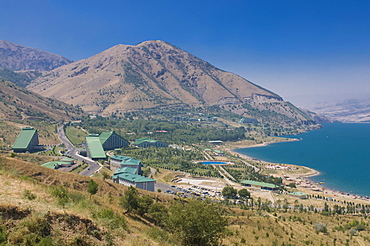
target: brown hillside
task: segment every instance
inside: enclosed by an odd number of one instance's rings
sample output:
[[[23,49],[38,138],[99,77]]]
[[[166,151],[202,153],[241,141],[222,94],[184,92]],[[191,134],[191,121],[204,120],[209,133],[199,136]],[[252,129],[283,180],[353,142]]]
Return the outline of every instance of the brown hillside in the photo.
[[[75,118],[80,118],[83,114],[82,110],[62,102],[52,99],[44,97],[17,86],[13,83],[2,80],[0,80],[0,118],[3,119],[13,120],[24,119],[35,119],[35,118],[47,120],[69,120]]]
[[[183,105],[195,107],[203,107],[217,105],[226,109],[247,117],[258,117],[252,114],[253,109],[260,111],[265,110],[283,115],[293,120],[303,121],[310,120],[303,116],[301,112],[285,102],[278,95],[258,86],[235,74],[223,71],[200,59],[168,43],[156,40],[144,42],[135,46],[123,45],[117,45],[92,57],[72,63],[45,73],[30,84],[27,88],[42,95],[54,98],[70,104],[81,106],[86,112],[105,115],[118,114],[133,110],[173,105]]]

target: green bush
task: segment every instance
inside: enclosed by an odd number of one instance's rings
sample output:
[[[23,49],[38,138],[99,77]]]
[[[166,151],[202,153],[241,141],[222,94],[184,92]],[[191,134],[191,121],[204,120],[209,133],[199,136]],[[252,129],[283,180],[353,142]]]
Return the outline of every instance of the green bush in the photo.
[[[33,200],[37,198],[38,197],[29,190],[25,189],[23,193],[23,197],[29,200]]]

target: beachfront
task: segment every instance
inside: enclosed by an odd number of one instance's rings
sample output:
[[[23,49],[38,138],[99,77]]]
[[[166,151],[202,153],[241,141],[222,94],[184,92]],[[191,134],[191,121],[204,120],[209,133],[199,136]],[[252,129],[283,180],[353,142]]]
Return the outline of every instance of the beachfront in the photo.
[[[247,162],[257,164],[257,167],[263,169],[261,171],[268,175],[271,175],[277,177],[282,177],[284,181],[282,182],[286,185],[292,183],[296,184],[296,188],[290,190],[304,193],[311,197],[315,197],[318,196],[327,198],[330,201],[334,200],[355,202],[365,202],[366,204],[370,203],[370,197],[355,194],[352,194],[338,190],[331,189],[325,186],[325,183],[318,183],[311,180],[310,177],[317,176],[321,173],[311,168],[296,165],[286,164],[276,164],[267,162],[236,152],[235,149],[244,148],[265,146],[271,143],[275,143],[275,141],[265,143],[253,144],[247,143],[247,147],[244,142],[235,143],[226,147],[225,150],[233,156],[243,159]],[[297,139],[284,139],[281,141],[297,141]],[[274,199],[282,199],[279,195]]]

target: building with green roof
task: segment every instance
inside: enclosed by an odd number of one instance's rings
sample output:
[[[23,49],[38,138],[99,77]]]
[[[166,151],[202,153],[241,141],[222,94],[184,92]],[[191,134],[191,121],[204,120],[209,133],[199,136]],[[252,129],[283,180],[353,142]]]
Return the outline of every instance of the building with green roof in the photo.
[[[168,147],[168,144],[164,142],[156,140],[155,140],[148,138],[142,138],[138,139],[132,144],[138,147],[144,148],[151,147]]]
[[[133,186],[133,187],[141,189],[150,191],[154,191],[155,187],[155,180],[150,178],[149,178],[136,174],[131,173],[134,171],[132,168],[125,167],[127,168],[123,168],[117,169],[112,178],[113,182],[121,184],[128,186]]]
[[[39,142],[37,130],[31,127],[23,127],[21,131],[17,138],[12,147],[13,152],[31,152],[41,148],[43,148],[43,146],[39,146]]]
[[[244,180],[240,182],[243,186],[245,186],[257,188],[268,190],[276,190],[280,187],[274,184],[262,182],[250,180]]]
[[[69,167],[73,165],[74,163],[74,159],[70,158],[63,158],[63,159],[55,161],[48,162],[41,165],[42,166],[53,169],[57,169],[63,167]]]
[[[302,199],[307,199],[307,194],[299,191],[295,191],[295,192],[288,193],[288,195]]]
[[[99,136],[102,146],[104,150],[112,150],[116,148],[118,148],[127,147],[129,144],[129,142],[124,139],[113,131],[104,131],[106,132],[102,132]]]
[[[142,165],[141,161],[138,160],[130,157],[120,155],[110,156],[110,169],[114,171],[121,168],[127,167],[131,168],[135,168],[137,170],[135,173],[140,175],[142,173],[141,169]]]
[[[94,160],[106,159],[106,155],[103,148],[100,140],[99,135],[95,134],[90,134],[87,138],[86,136],[87,152],[87,156]]]

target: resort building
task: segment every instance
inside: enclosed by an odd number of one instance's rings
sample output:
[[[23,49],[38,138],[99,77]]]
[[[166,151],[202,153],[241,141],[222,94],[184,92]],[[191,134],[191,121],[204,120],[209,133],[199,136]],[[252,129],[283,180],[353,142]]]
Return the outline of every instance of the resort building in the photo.
[[[133,144],[134,145],[141,148],[154,147],[168,147],[168,144],[164,142],[147,138],[139,138],[141,139],[137,139]]]
[[[102,146],[104,150],[112,150],[118,148],[127,147],[129,144],[129,142],[124,139],[113,131],[104,131],[106,132],[102,132],[99,136]]]
[[[43,146],[39,146],[39,142],[37,130],[31,127],[24,127],[18,136],[11,149],[15,152],[30,152],[43,149]]]
[[[267,190],[278,190],[279,187],[277,185],[269,183],[262,182],[250,180],[244,180],[240,182],[243,186],[245,186],[249,187],[262,189]]]
[[[141,161],[138,160],[130,157],[118,155],[110,157],[110,169],[114,171],[124,168],[134,168],[136,171],[134,173],[139,175],[143,174],[142,173],[141,169],[142,165]]]
[[[100,140],[99,135],[95,134],[90,134],[87,138],[86,136],[87,152],[87,156],[94,160],[101,160],[101,159],[105,160],[106,158],[106,156],[102,145]]]
[[[53,169],[57,169],[63,167],[69,167],[73,165],[74,163],[74,159],[70,158],[64,158],[62,159],[57,161],[53,161],[45,163],[40,166],[42,166]]]
[[[307,199],[307,194],[302,192],[296,191],[297,192],[292,192],[287,194],[290,195],[290,196],[302,199]]]
[[[133,187],[141,189],[150,191],[154,191],[155,187],[155,180],[153,179],[142,176],[135,174],[136,170],[133,168],[126,167],[124,168],[117,169],[112,178],[113,182],[121,184],[128,186],[133,186]]]
[[[259,123],[259,121],[255,118],[241,118],[239,122],[242,123],[246,124],[251,123]]]

